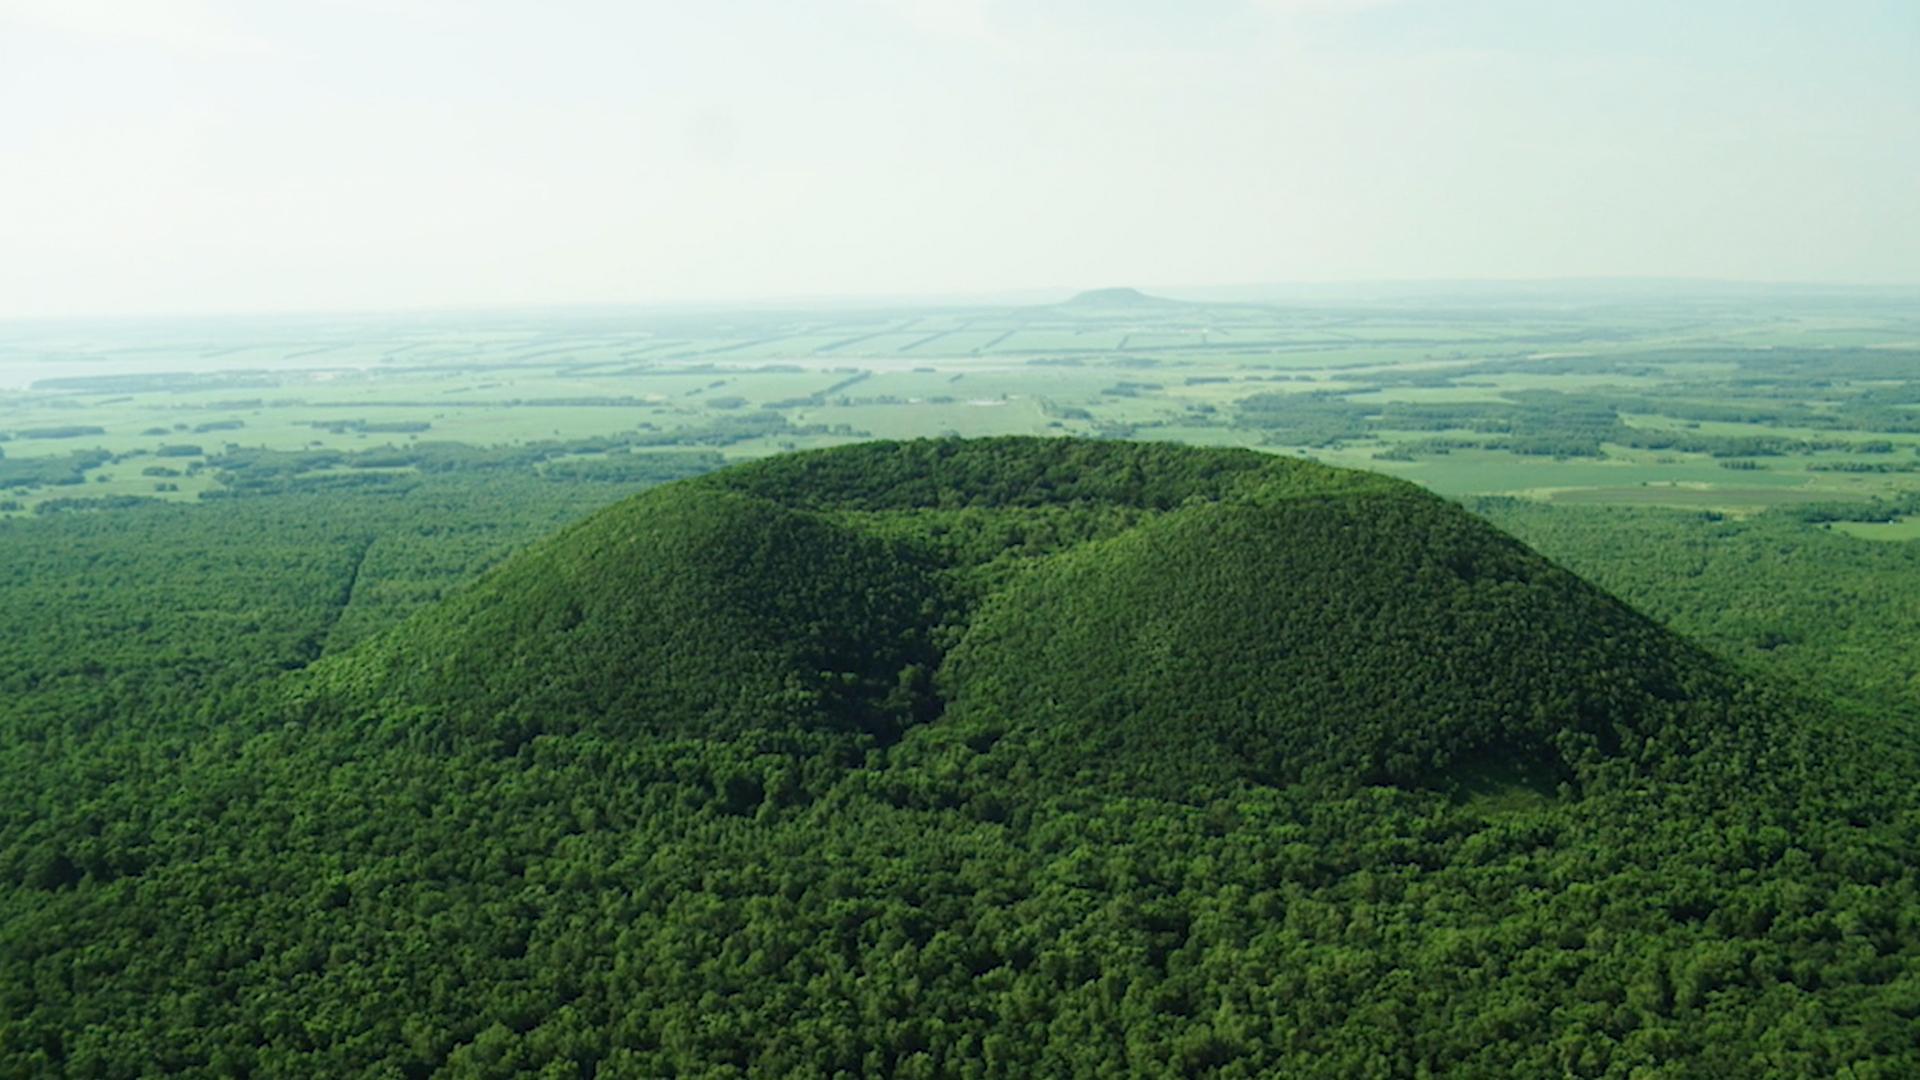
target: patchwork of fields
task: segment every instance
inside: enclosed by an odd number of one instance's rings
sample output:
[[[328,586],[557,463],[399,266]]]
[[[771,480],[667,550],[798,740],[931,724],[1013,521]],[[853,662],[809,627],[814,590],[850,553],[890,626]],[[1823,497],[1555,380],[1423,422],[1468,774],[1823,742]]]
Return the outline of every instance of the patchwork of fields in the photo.
[[[294,487],[376,487],[415,472],[511,467],[575,479],[653,479],[735,459],[870,438],[1045,433],[1257,447],[1389,472],[1448,495],[1509,494],[1557,502],[1649,505],[1743,513],[1770,506],[1807,506],[1840,518],[1887,521],[1920,484],[1920,303],[1899,294],[1755,292],[1670,296],[1649,291],[1606,296],[1553,293],[1331,298],[1285,303],[1177,303],[1120,292],[1047,306],[752,312],[588,312],[0,325],[0,512],[18,513]]]

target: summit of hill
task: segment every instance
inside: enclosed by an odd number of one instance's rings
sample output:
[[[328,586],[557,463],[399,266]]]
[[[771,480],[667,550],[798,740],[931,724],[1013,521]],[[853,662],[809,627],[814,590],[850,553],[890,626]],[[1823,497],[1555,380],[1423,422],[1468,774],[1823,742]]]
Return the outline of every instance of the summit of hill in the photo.
[[[1151,310],[1178,308],[1190,306],[1186,302],[1147,293],[1133,287],[1104,287],[1079,292],[1057,306],[1068,309],[1098,311]]]

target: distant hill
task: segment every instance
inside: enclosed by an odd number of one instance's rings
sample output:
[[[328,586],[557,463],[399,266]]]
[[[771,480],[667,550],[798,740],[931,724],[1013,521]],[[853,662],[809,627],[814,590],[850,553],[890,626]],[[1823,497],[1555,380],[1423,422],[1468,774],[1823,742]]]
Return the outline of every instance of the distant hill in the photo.
[[[60,805],[0,799],[0,1072],[10,1075],[773,1076],[1691,1076],[1920,1074],[1920,804],[1907,765],[1874,751],[1819,703],[1755,682],[1464,511],[1400,480],[1242,450],[1013,438],[872,443],[771,458],[638,493],[535,545],[390,632],[268,684],[115,721],[118,743],[16,739],[15,761],[79,778]],[[148,745],[138,734],[147,723],[191,723],[192,741]]]
[[[1055,306],[1068,309],[1083,310],[1169,309],[1192,306],[1185,302],[1152,295],[1129,287],[1111,287],[1083,291]]]

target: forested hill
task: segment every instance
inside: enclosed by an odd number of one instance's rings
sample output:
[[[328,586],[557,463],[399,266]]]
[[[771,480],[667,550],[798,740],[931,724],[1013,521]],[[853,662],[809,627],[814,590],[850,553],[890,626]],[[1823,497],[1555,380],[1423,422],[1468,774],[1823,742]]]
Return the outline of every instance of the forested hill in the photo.
[[[1099,311],[1158,309],[1176,308],[1190,306],[1180,301],[1152,295],[1130,287],[1111,287],[1089,290],[1078,293],[1056,306],[1063,309]]]
[[[320,716],[397,718],[446,740],[495,739],[508,752],[539,736],[586,731],[613,738],[736,737],[779,748],[832,733],[856,758],[927,726],[927,742],[981,746],[982,766],[1180,799],[1243,781],[1445,782],[1455,761],[1575,781],[1611,756],[1661,754],[1747,717],[1727,712],[1734,688],[1709,658],[1451,505],[1397,480],[1259,454],[1138,444],[1014,439],[877,444],[782,458],[656,489],[592,518],[357,654],[319,666],[302,700]]]
[[[202,703],[205,736],[143,753],[137,728],[113,727],[112,771],[39,751],[69,783],[0,855],[0,1072],[431,1076],[1030,1075],[1905,1075],[1920,1067],[1920,930],[1913,770],[1808,697],[1755,683],[1455,506],[1384,477],[1247,452],[1073,440],[882,442],[771,459],[650,490],[564,530],[394,629],[251,692]]]

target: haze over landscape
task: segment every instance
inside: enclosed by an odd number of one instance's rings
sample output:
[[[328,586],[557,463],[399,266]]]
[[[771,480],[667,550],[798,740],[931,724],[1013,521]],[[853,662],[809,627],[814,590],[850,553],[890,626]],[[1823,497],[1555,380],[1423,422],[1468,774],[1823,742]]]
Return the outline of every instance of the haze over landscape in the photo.
[[[1920,9],[1906,3],[1523,3],[1512,0],[948,0],[704,4],[0,0],[0,615],[0,1076],[508,1078],[1559,1077],[1920,1077]]]
[[[732,303],[790,297],[972,295],[1121,283],[1160,288],[1347,280],[1636,276],[1914,284],[1919,279],[1920,7],[1891,0],[1586,4],[1514,0],[1246,0],[1023,4],[991,0],[849,0],[699,4],[581,2],[554,9],[491,0],[264,4],[225,0],[5,0],[0,3],[0,241],[0,317],[604,303]]]

